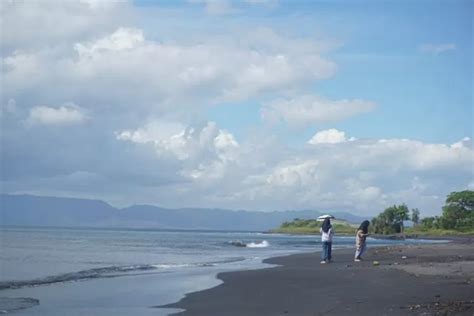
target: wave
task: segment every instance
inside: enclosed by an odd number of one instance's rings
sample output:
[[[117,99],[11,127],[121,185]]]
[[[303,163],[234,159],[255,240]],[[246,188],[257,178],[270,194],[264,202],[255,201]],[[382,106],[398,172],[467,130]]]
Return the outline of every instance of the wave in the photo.
[[[238,247],[257,248],[264,248],[269,246],[269,243],[265,240],[258,242],[254,242],[246,243],[242,241],[238,240],[234,241],[227,242],[230,244],[230,245]]]
[[[165,271],[169,269],[209,267],[217,266],[222,264],[233,263],[246,260],[244,257],[235,257],[218,261],[195,263],[181,263],[159,264],[130,265],[124,266],[111,266],[91,269],[67,273],[31,280],[5,281],[0,282],[0,290],[46,285],[57,283],[102,278],[108,278],[124,276],[131,273],[136,272]]]
[[[265,240],[263,240],[263,241],[255,243],[253,242],[247,244],[246,247],[253,248],[265,248],[269,246],[269,243]]]

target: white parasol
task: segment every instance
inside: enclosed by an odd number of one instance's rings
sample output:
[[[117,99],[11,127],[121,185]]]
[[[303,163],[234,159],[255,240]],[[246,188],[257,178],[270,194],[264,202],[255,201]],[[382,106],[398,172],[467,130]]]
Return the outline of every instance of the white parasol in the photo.
[[[327,218],[331,219],[335,219],[335,217],[331,215],[327,214],[323,215],[322,215],[317,218],[317,221],[323,221]]]

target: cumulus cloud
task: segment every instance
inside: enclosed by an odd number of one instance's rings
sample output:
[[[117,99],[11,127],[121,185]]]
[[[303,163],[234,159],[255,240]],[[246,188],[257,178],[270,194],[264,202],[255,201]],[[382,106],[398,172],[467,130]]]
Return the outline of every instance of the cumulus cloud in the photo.
[[[176,122],[171,122],[164,120],[155,120],[150,122],[143,127],[133,130],[124,130],[116,133],[117,139],[127,141],[131,141],[137,143],[146,143],[150,142],[160,144],[162,144],[161,147],[166,147],[165,144],[171,140],[184,132],[186,128],[183,124]]]
[[[28,116],[27,121],[28,124],[59,125],[77,124],[83,122],[87,117],[81,108],[73,104],[69,104],[71,105],[61,106],[57,108],[46,106],[38,106],[31,109]]]
[[[425,44],[421,44],[418,48],[419,51],[423,53],[428,53],[437,55],[454,50],[456,50],[456,45],[452,43],[434,44],[427,43]]]
[[[154,121],[141,128],[134,130],[125,130],[117,133],[117,139],[125,141],[129,141],[137,143],[152,143],[158,156],[166,157],[170,155],[176,159],[183,162],[180,173],[185,176],[195,179],[199,179],[206,178],[210,179],[221,178],[230,164],[238,159],[239,153],[239,145],[234,136],[226,130],[219,129],[215,122],[208,122],[206,125],[199,128],[187,127],[179,123],[166,123],[158,121]]]
[[[452,148],[456,148],[473,147],[473,143],[471,138],[469,137],[465,137],[459,141],[452,144],[451,145]]]
[[[273,122],[283,121],[293,126],[297,126],[330,122],[340,121],[359,114],[372,111],[375,107],[375,103],[369,101],[357,100],[330,100],[312,95],[304,95],[290,99],[279,99],[268,103],[264,105],[261,111],[261,116],[264,121]]]
[[[135,139],[136,144],[152,141],[157,155],[163,157],[163,153],[171,153],[173,158],[182,162],[178,172],[194,181],[185,188],[186,195],[192,195],[194,203],[234,208],[265,209],[279,209],[310,208],[354,211],[363,214],[372,214],[392,204],[405,202],[412,207],[419,207],[426,215],[438,213],[444,197],[453,187],[462,189],[472,184],[474,151],[468,139],[463,139],[463,146],[442,144],[433,144],[407,139],[356,139],[334,129],[319,131],[315,136],[314,144],[300,149],[294,149],[289,152],[283,147],[272,145],[266,147],[257,139],[238,143],[231,134],[220,129],[212,123],[199,127],[179,126],[173,132],[161,133],[167,137],[150,136],[152,128],[135,129],[136,134],[128,132],[118,136],[123,140]],[[317,146],[328,143],[332,146]]]
[[[364,181],[358,178],[349,178],[344,180],[342,184],[348,195],[354,203],[361,204],[361,202],[364,206],[368,205],[365,203],[375,203],[379,204],[380,199],[386,199],[387,195],[383,195],[381,188],[373,185],[368,184]]]
[[[269,175],[265,177],[265,183],[270,186],[274,186],[293,187],[299,188],[311,185],[314,185],[315,180],[317,180],[317,168],[319,164],[319,160],[305,160],[303,161],[297,161],[287,162],[283,163],[276,167]]]
[[[45,1],[29,5],[8,6],[8,14],[2,14],[8,30],[18,30],[16,39],[13,32],[7,32],[9,37],[4,43],[13,49],[3,50],[2,60],[3,96],[22,104],[17,118],[23,121],[8,120],[10,130],[2,135],[2,158],[9,167],[2,179],[23,179],[7,181],[9,192],[38,192],[38,186],[45,192],[55,192],[68,186],[47,185],[52,178],[73,181],[71,174],[94,174],[116,189],[118,193],[109,192],[108,197],[115,200],[124,192],[135,192],[135,197],[128,193],[124,195],[139,202],[152,202],[175,206],[179,201],[194,206],[232,205],[226,202],[236,192],[240,192],[246,174],[258,175],[281,159],[279,148],[285,146],[263,136],[258,140],[242,143],[230,132],[212,122],[201,124],[203,110],[223,102],[245,100],[278,95],[335,75],[336,65],[323,55],[332,48],[324,41],[278,33],[269,28],[240,29],[225,37],[206,34],[196,39],[159,40],[145,31],[124,23],[123,5],[110,6],[100,1],[69,2],[55,7],[53,2]],[[55,128],[25,128],[25,121],[31,126],[50,125],[63,126],[84,123],[90,112],[95,118],[88,120],[88,129],[77,129],[71,134],[58,134]],[[45,141],[63,146],[64,151],[55,152],[43,147]],[[62,103],[71,99],[82,108]],[[30,20],[21,25],[31,9]],[[151,188],[160,186],[159,194]],[[40,186],[34,177],[43,179]],[[20,145],[16,139],[26,139]],[[20,159],[9,153],[19,153]],[[97,155],[100,150],[104,157]]]
[[[55,86],[56,90],[54,96],[62,100],[67,99],[86,104],[90,103],[146,106],[148,110],[167,111],[174,109],[173,103],[182,103],[181,109],[192,100],[193,107],[214,104],[218,102],[242,100],[260,96],[266,93],[280,93],[289,89],[294,89],[303,84],[333,76],[335,69],[334,63],[322,57],[320,45],[310,40],[285,38],[269,30],[264,31],[272,35],[270,42],[268,37],[254,36],[242,41],[222,41],[218,39],[196,44],[163,43],[145,39],[142,30],[135,28],[120,28],[108,35],[91,40],[75,43],[68,55],[58,55],[55,50],[43,50],[33,53],[19,50],[1,60],[5,66],[3,72],[5,94],[13,98],[20,93],[39,94],[46,98],[52,97],[44,93],[48,87]],[[251,47],[261,47],[257,51]]]
[[[81,0],[78,2],[88,5],[90,9],[95,10],[100,10],[109,9],[121,4],[128,2],[127,0],[114,1],[106,0]]]
[[[339,131],[336,129],[327,129],[329,130],[325,130],[317,132],[308,142],[310,144],[332,144],[344,142],[346,141],[345,132]]]
[[[465,188],[471,180],[474,174],[472,166],[474,159],[473,147],[454,147],[443,144],[430,144],[412,140],[391,139],[385,140],[368,139],[333,143],[332,146],[310,146],[293,154],[293,159],[284,159],[252,176],[248,176],[244,182],[247,188],[241,187],[234,197],[242,200],[251,199],[255,204],[272,199],[274,204],[289,208],[297,206],[303,208],[318,204],[318,208],[349,209],[364,213],[379,211],[391,204],[405,202],[414,207],[420,207],[425,212],[432,214],[438,212],[443,201],[440,199],[452,190],[446,188],[455,185],[459,188]],[[332,134],[342,139],[343,132],[333,131]]]
[[[58,46],[91,36],[98,33],[105,32],[117,27],[125,21],[132,21],[129,1],[88,0],[59,2],[52,0],[43,0],[41,1],[2,1],[0,8],[0,23],[3,29],[2,36],[2,47],[3,51],[23,50],[28,51],[46,47],[52,45]]]
[[[431,143],[399,139],[355,139],[340,129],[319,130],[302,148],[290,148],[275,136],[269,126],[253,129],[251,135],[237,139],[231,131],[208,120],[206,109],[225,103],[263,104],[261,115],[265,122],[284,122],[293,126],[307,126],[341,121],[374,110],[374,102],[359,99],[331,100],[310,94],[316,82],[335,76],[337,65],[327,57],[336,46],[332,41],[277,32],[270,28],[226,29],[223,35],[198,31],[191,36],[166,33],[166,28],[153,31],[137,27],[128,3],[96,0],[58,2],[45,0],[32,2],[12,1],[0,6],[3,32],[1,61],[2,91],[2,164],[1,186],[7,192],[24,192],[102,198],[119,204],[150,203],[171,207],[194,206],[278,210],[303,208],[356,211],[362,214],[372,214],[391,204],[404,202],[427,213],[436,214],[447,192],[472,186],[473,143],[469,137],[452,144]],[[266,5],[273,1],[250,1],[244,2],[204,1],[208,13],[222,14],[259,4]],[[75,133],[58,133],[58,128],[28,128],[28,126],[68,126]],[[431,49],[434,53],[452,50],[451,44],[443,48]],[[62,147],[61,151],[50,150],[50,144]],[[87,121],[87,129],[77,126]],[[69,100],[81,105],[63,104]]]
[[[142,30],[138,29],[128,28],[119,28],[113,33],[109,36],[87,43],[77,43],[74,47],[78,54],[81,59],[89,58],[93,58],[98,55],[102,52],[113,51],[120,51],[130,49],[132,49],[140,44],[144,42],[144,38]]]
[[[472,147],[467,147],[451,146],[443,144],[428,144],[418,141],[403,139],[391,139],[387,140],[383,139],[377,141],[377,143],[368,144],[364,145],[364,149],[367,150],[368,155],[383,156],[389,157],[394,154],[402,155],[403,158],[395,160],[399,166],[395,167],[400,169],[404,167],[410,168],[410,170],[442,170],[446,168],[453,168],[458,164],[459,170],[463,169],[467,172],[471,172],[474,159]]]

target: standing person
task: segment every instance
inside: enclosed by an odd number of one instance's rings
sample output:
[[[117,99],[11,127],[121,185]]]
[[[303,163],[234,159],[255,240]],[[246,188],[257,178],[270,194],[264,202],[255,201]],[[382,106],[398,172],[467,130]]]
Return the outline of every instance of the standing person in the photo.
[[[355,254],[354,261],[357,262],[361,261],[361,257],[364,252],[365,252],[366,248],[366,237],[369,235],[368,230],[370,223],[367,219],[361,223],[361,224],[357,231],[356,236],[356,250]]]
[[[330,262],[332,258],[332,237],[334,233],[329,218],[325,218],[323,223],[320,229],[322,245],[321,264],[325,264]]]

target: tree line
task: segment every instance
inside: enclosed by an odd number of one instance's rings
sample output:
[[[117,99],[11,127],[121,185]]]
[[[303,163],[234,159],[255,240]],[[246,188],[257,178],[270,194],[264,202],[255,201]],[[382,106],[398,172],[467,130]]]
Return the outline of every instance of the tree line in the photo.
[[[474,228],[474,191],[466,190],[465,191],[453,192],[447,196],[445,204],[442,209],[442,216],[426,217],[420,220],[420,211],[416,208],[411,210],[411,216],[408,206],[405,204],[390,206],[377,216],[371,220],[372,228],[375,233],[383,234],[404,233],[404,221],[412,220],[414,226],[422,230],[436,229],[440,229],[461,231],[472,231]]]

